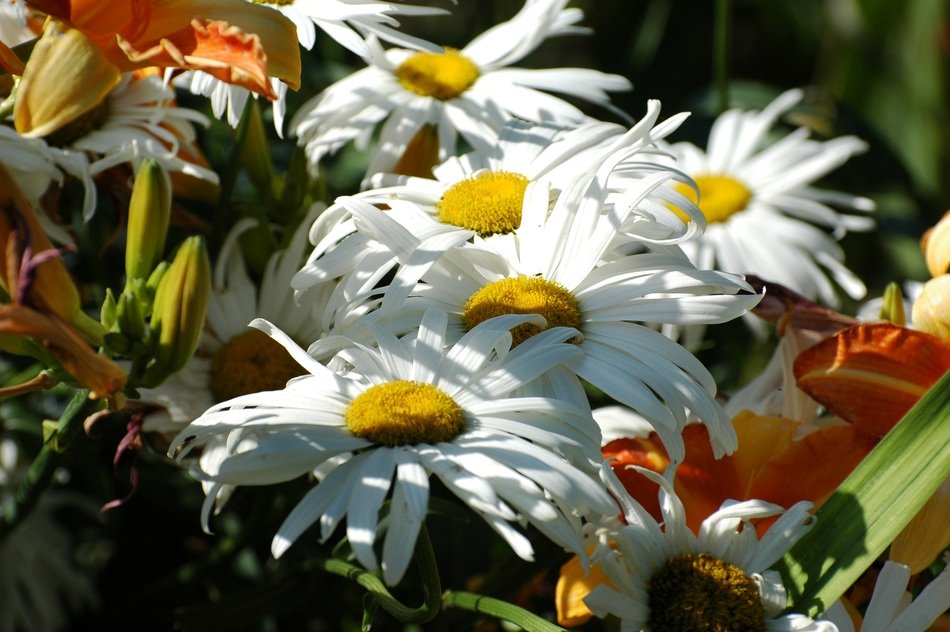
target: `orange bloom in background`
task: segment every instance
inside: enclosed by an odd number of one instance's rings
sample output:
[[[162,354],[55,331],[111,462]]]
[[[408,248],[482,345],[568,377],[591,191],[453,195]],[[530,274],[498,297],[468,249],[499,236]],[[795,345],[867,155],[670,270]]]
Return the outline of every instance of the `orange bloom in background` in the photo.
[[[276,77],[295,89],[300,85],[300,54],[294,24],[278,12],[266,6],[241,0],[93,0],[30,0],[27,4],[83,32],[119,71],[128,71],[148,66],[156,66],[202,70],[226,82],[242,86],[272,99],[277,98],[267,78]]]

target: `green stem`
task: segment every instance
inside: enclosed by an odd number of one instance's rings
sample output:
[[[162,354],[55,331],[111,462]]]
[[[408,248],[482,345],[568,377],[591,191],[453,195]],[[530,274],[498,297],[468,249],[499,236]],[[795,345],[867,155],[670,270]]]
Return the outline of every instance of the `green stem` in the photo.
[[[718,113],[724,112],[729,106],[728,73],[728,65],[730,13],[730,0],[716,0],[714,23],[714,53],[713,58],[714,66],[713,70],[717,94]]]
[[[443,597],[443,606],[447,608],[454,607],[489,615],[515,624],[529,632],[564,632],[564,628],[558,626],[524,609],[502,600],[473,593],[461,591],[447,591]]]
[[[12,531],[27,515],[36,504],[52,478],[55,469],[60,463],[63,454],[83,427],[83,422],[99,405],[101,401],[89,399],[89,390],[81,390],[76,392],[73,398],[61,416],[55,428],[46,439],[40,451],[31,464],[24,479],[17,490],[15,498],[0,518],[0,538]]]
[[[432,545],[424,524],[421,528],[414,553],[414,559],[419,569],[423,585],[423,604],[415,608],[407,606],[394,597],[378,576],[343,560],[337,559],[324,560],[319,562],[323,569],[331,573],[342,576],[354,581],[367,590],[381,607],[394,617],[405,623],[423,624],[432,620],[439,612],[442,606],[441,589],[441,582]]]

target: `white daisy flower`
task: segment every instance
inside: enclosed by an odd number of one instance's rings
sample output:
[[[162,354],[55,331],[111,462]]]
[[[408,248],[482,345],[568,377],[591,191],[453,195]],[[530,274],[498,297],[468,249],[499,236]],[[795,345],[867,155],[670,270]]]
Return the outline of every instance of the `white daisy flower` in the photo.
[[[614,164],[607,162],[594,177],[581,178],[557,196],[551,207],[552,193],[546,181],[532,182],[525,190],[521,225],[506,238],[441,250],[410,247],[423,242],[387,212],[354,198],[346,205],[368,237],[399,256],[400,267],[385,288],[379,288],[369,261],[351,275],[358,280],[370,279],[352,300],[329,306],[338,313],[358,313],[360,318],[335,317],[335,322],[353,324],[346,332],[357,337],[361,322],[378,321],[399,332],[411,332],[427,309],[439,309],[450,313],[452,333],[456,337],[491,316],[515,313],[541,313],[549,324],[577,328],[583,336],[575,342],[583,353],[568,369],[651,420],[674,460],[683,456],[681,432],[690,411],[708,425],[717,455],[733,451],[736,439],[730,422],[714,399],[715,382],[704,366],[682,347],[641,323],[707,323],[729,321],[754,306],[760,299],[740,277],[695,268],[676,246],[655,246],[652,252],[624,255],[613,250],[620,228],[642,199],[673,176],[667,171],[647,176],[616,203],[604,208],[603,191]],[[515,330],[515,342],[525,341],[541,329],[527,325]],[[311,353],[324,354],[322,341],[311,346]],[[613,163],[623,159],[622,152],[612,158]],[[478,207],[461,211],[478,214]]]
[[[828,274],[852,297],[861,298],[866,291],[862,282],[844,266],[844,252],[836,242],[847,230],[869,230],[874,222],[868,217],[837,213],[832,205],[861,212],[874,210],[871,200],[816,188],[810,185],[867,148],[865,143],[852,135],[822,142],[808,139],[808,129],[800,128],[774,142],[766,137],[776,121],[802,99],[802,90],[787,91],[761,111],[728,110],[715,121],[705,150],[684,142],[668,146],[677,167],[697,181],[700,206],[707,219],[707,230],[683,248],[699,268],[757,275],[833,306],[839,302]],[[682,193],[691,194],[682,184]],[[821,228],[832,229],[830,235]]]
[[[796,630],[813,632],[826,631],[827,627],[801,615],[778,615],[787,606],[787,595],[779,574],[768,569],[808,531],[813,520],[810,503],[802,502],[785,511],[782,507],[761,501],[728,502],[704,521],[697,535],[686,526],[685,511],[670,482],[664,477],[643,468],[635,468],[660,486],[660,503],[663,519],[659,524],[626,493],[607,466],[604,472],[608,485],[623,502],[626,525],[603,527],[594,532],[597,546],[592,558],[611,581],[612,587],[600,584],[583,601],[599,618],[611,614],[620,618],[622,632],[668,632],[686,630]],[[751,520],[779,516],[760,539]]]
[[[364,58],[370,56],[370,49],[363,39],[369,34],[398,45],[427,50],[440,50],[435,45],[397,30],[399,23],[393,15],[418,16],[448,13],[442,9],[368,0],[248,0],[272,6],[295,24],[299,44],[308,50],[312,49],[316,41],[316,27],[320,28],[341,45]],[[219,119],[226,114],[226,119],[232,127],[237,127],[250,93],[247,89],[224,82],[202,71],[190,71],[176,76],[173,84],[194,94],[210,97],[213,115]],[[272,103],[275,129],[282,138],[286,108],[287,85],[275,78],[271,78],[270,83],[278,98]]]
[[[62,183],[64,177],[50,154],[48,145],[40,139],[23,137],[10,127],[0,125],[0,163],[16,182],[20,190],[34,209],[39,206],[39,200],[52,183]]]
[[[116,165],[129,162],[135,169],[146,157],[155,160],[168,172],[178,172],[215,183],[219,180],[214,171],[201,165],[193,124],[207,125],[208,119],[198,112],[173,105],[174,92],[155,76],[137,76],[129,72],[100,104],[74,121],[43,138],[49,147],[49,155],[62,170],[80,179],[85,184],[84,217],[88,219],[95,210],[95,188],[92,177]]]
[[[90,501],[75,494],[53,489],[46,491],[24,519],[0,541],[0,630],[9,631],[27,630],[39,632],[53,632],[64,629],[71,620],[71,614],[98,606],[99,600],[93,577],[75,564],[75,544],[68,528],[57,521],[57,514],[66,509],[77,510],[94,517],[98,510]],[[0,512],[14,501],[19,485],[26,476],[29,463],[23,463],[15,442],[8,438],[0,438]]]
[[[871,598],[864,613],[862,625],[857,629],[841,601],[837,601],[823,616],[823,620],[834,624],[834,632],[926,632],[950,607],[950,564],[914,598],[907,590],[911,574],[907,566],[887,560],[877,578]]]
[[[580,516],[617,513],[616,504],[595,477],[600,439],[595,425],[583,408],[572,402],[540,397],[510,397],[513,391],[578,354],[576,347],[562,342],[577,333],[564,327],[548,330],[537,342],[511,350],[511,326],[543,322],[538,316],[509,316],[485,322],[447,349],[445,313],[431,311],[424,317],[418,333],[411,341],[401,340],[381,328],[373,329],[377,349],[337,339],[348,370],[333,372],[264,320],[254,324],[280,342],[309,374],[294,380],[283,390],[244,396],[215,406],[185,429],[172,445],[184,452],[222,434],[228,435],[227,452],[205,476],[221,484],[263,485],[296,479],[348,451],[354,455],[337,465],[302,499],[280,527],[272,543],[272,554],[279,556],[316,521],[324,542],[347,516],[347,537],[358,561],[370,570],[379,566],[374,548],[379,512],[385,499],[391,496],[389,525],[382,547],[382,571],[386,583],[396,584],[405,572],[428,506],[429,476],[433,474],[489,524],[524,560],[533,557],[530,542],[511,522],[528,522],[561,547],[581,553]]]
[[[368,173],[391,172],[417,133],[429,124],[436,128],[440,162],[456,152],[458,133],[476,149],[486,151],[495,142],[504,123],[514,117],[534,122],[575,125],[588,119],[577,107],[540,90],[558,92],[610,107],[608,92],[631,89],[627,79],[587,69],[570,68],[541,70],[506,68],[529,54],[547,37],[585,31],[573,25],[584,16],[579,9],[563,9],[568,0],[528,0],[515,17],[482,33],[461,50],[447,49],[442,53],[424,52],[395,48],[384,51],[372,36],[366,40],[371,52],[366,58],[370,66],[341,80],[304,105],[291,121],[292,132],[306,149],[310,167],[315,172],[321,159],[353,140],[361,149],[367,145],[377,124],[385,119]]]
[[[579,174],[593,174],[607,161],[620,164],[606,176],[604,205],[627,204],[632,192],[637,192],[643,179],[661,172],[674,179],[679,173],[648,161],[653,142],[675,130],[686,115],[678,115],[656,125],[661,104],[650,100],[646,116],[630,130],[606,123],[592,122],[569,130],[514,122],[507,124],[497,145],[489,152],[475,152],[449,159],[434,170],[435,179],[382,174],[376,180],[390,185],[340,199],[314,223],[310,236],[314,247],[306,264],[291,282],[298,291],[337,280],[336,295],[327,303],[323,322],[326,330],[344,328],[364,311],[353,306],[381,280],[399,265],[416,279],[448,249],[474,238],[474,242],[505,254],[518,250],[518,227],[522,224],[525,192],[530,182],[547,181],[555,191],[572,187]],[[647,187],[648,192],[629,210],[623,238],[637,237],[638,242],[673,243],[692,235],[699,222],[682,222],[661,199],[652,199],[653,192],[663,189]],[[615,171],[622,170],[622,188],[613,187]],[[388,237],[382,244],[371,236],[380,228]],[[385,215],[370,210],[368,204],[387,209]],[[687,208],[691,203],[680,195],[676,202]],[[366,219],[367,210],[375,219]]]

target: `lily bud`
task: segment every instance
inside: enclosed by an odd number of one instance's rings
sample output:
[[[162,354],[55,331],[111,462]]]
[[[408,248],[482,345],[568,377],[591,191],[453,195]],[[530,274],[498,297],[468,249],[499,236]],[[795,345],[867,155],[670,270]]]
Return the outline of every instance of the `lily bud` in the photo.
[[[202,331],[211,293],[211,264],[201,236],[192,236],[185,240],[158,285],[151,318],[153,362],[147,367],[143,385],[151,387],[159,384],[167,377],[182,368],[192,356],[197,346]]]
[[[170,219],[171,205],[171,185],[170,178],[160,164],[149,159],[143,161],[136,174],[130,202],[125,262],[126,275],[128,280],[148,278],[157,262],[162,259]]]
[[[931,276],[936,277],[950,272],[950,211],[948,211],[938,223],[924,234],[921,245],[924,251],[925,259]]]
[[[273,175],[270,152],[262,119],[260,107],[255,99],[248,99],[242,121],[246,127],[244,141],[241,151],[241,158],[242,164],[250,179],[259,190],[267,194],[271,194]]]
[[[116,309],[116,322],[118,326],[118,331],[124,335],[131,341],[141,341],[145,339],[146,329],[144,315],[140,301],[131,292],[123,292],[119,298]]]
[[[915,328],[943,339],[950,342],[950,274],[943,274],[925,283],[920,294],[914,302],[912,313],[912,321]]]

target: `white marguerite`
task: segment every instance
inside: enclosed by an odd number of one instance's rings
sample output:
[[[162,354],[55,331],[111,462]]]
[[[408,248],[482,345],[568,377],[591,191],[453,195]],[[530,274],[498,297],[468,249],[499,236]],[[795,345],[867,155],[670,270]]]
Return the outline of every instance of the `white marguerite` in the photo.
[[[786,511],[782,507],[757,500],[724,503],[720,509],[704,520],[697,535],[687,528],[685,510],[668,479],[644,468],[635,468],[660,486],[661,524],[627,494],[608,466],[603,471],[607,485],[624,506],[625,525],[615,521],[584,527],[597,546],[590,559],[603,571],[613,586],[599,584],[583,600],[599,618],[610,614],[620,618],[622,632],[679,632],[690,630],[764,631],[769,630],[826,632],[827,626],[802,615],[779,615],[787,606],[787,595],[778,572],[767,570],[807,532],[814,520],[807,502],[797,503]],[[780,516],[759,539],[753,521]]]
[[[92,177],[118,164],[129,163],[135,168],[146,158],[156,160],[168,173],[178,172],[214,183],[218,182],[218,174],[203,165],[204,160],[197,146],[194,124],[207,125],[208,121],[200,112],[174,105],[174,91],[163,83],[159,76],[125,73],[118,84],[102,102],[74,121],[42,138],[48,146],[49,155],[55,164],[84,183],[85,193],[83,208],[84,217],[88,219],[96,208],[96,193]]]
[[[320,28],[341,45],[358,55],[366,58],[371,52],[364,39],[369,34],[397,45],[436,51],[438,47],[419,38],[400,32],[395,15],[416,16],[445,14],[445,10],[437,8],[366,0],[248,0],[271,6],[294,23],[300,45],[310,51],[316,43],[316,27]],[[209,97],[214,115],[219,118],[225,115],[230,126],[237,127],[251,92],[245,88],[224,82],[202,71],[189,71],[175,76],[174,84],[195,94]],[[274,124],[278,134],[282,136],[286,107],[287,85],[274,77],[269,81],[277,97],[273,104]]]
[[[852,618],[839,599],[823,616],[823,621],[834,625],[832,632],[926,632],[943,615],[950,609],[950,563],[914,597],[906,590],[911,576],[910,569],[902,564],[886,561],[878,576],[870,601],[867,606],[860,626],[856,628]],[[944,562],[950,562],[949,554]]]
[[[604,205],[623,204],[644,178],[663,172],[671,178],[683,177],[675,171],[649,161],[655,139],[663,138],[677,128],[686,115],[682,113],[658,124],[660,101],[650,100],[644,117],[629,130],[614,124],[592,122],[568,129],[512,121],[505,125],[498,143],[487,152],[473,151],[461,157],[452,157],[434,169],[434,179],[383,173],[373,180],[384,186],[341,198],[315,221],[309,238],[315,246],[306,264],[291,282],[298,291],[337,281],[336,293],[324,313],[325,329],[342,328],[363,312],[351,306],[399,265],[405,269],[398,274],[413,274],[417,279],[445,250],[469,241],[507,253],[518,250],[517,228],[522,224],[525,191],[530,182],[547,181],[555,192],[571,187],[580,174],[594,174],[607,160],[621,163],[606,176]],[[690,236],[701,222],[684,222],[668,208],[668,201],[653,196],[667,191],[655,186],[632,207],[624,225],[624,237],[652,243],[675,243]],[[383,244],[373,239],[371,225],[363,217],[367,204],[386,209],[384,222],[394,222],[402,227],[384,231],[391,237]],[[684,197],[672,192],[675,202],[701,218],[699,210]],[[622,188],[613,186],[615,171],[622,171]]]
[[[873,210],[874,204],[868,199],[813,187],[813,183],[867,148],[864,142],[850,135],[825,141],[810,140],[808,130],[802,127],[774,141],[767,136],[777,120],[804,98],[801,89],[784,92],[761,111],[728,110],[714,122],[705,151],[687,141],[665,146],[674,157],[676,167],[692,177],[699,187],[699,205],[708,222],[705,232],[683,246],[697,267],[754,275],[786,286],[808,297],[835,306],[839,301],[827,274],[851,296],[858,299],[865,294],[865,286],[843,263],[844,253],[836,241],[848,230],[868,230],[874,223],[868,216],[840,214],[832,206],[863,212]],[[686,185],[678,185],[684,194],[691,194]]]
[[[38,33],[34,32],[30,27],[27,20],[25,3],[21,0],[0,0],[0,42],[11,48],[37,37]]]
[[[432,125],[438,148],[438,162],[455,153],[459,133],[474,149],[487,150],[497,139],[504,123],[512,118],[559,124],[577,124],[588,119],[578,108],[541,90],[562,93],[610,108],[608,92],[630,89],[630,83],[622,77],[580,68],[539,69],[506,68],[529,54],[547,37],[586,32],[575,25],[584,16],[578,8],[564,9],[568,0],[529,0],[512,19],[488,29],[460,50],[447,48],[442,52],[415,51],[399,48],[383,49],[373,37],[366,38],[371,52],[365,59],[371,65],[335,83],[302,106],[290,122],[291,132],[306,149],[309,164],[314,173],[323,157],[333,153],[352,140],[365,149],[377,125],[383,121],[376,150],[366,173],[392,172],[417,134]]]
[[[730,422],[714,398],[717,386],[706,368],[684,348],[642,323],[688,324],[722,322],[738,317],[761,299],[739,276],[697,269],[675,245],[653,245],[650,251],[622,255],[616,248],[621,226],[643,199],[674,175],[667,171],[648,175],[608,206],[604,206],[605,184],[615,164],[624,158],[622,151],[603,164],[595,174],[582,177],[557,194],[545,181],[532,182],[525,188],[521,225],[504,239],[482,240],[441,251],[410,249],[420,243],[412,226],[401,225],[396,217],[354,197],[346,204],[363,233],[399,256],[401,265],[385,287],[378,287],[368,260],[352,276],[358,280],[370,279],[353,299],[331,307],[345,315],[333,317],[334,323],[346,323],[345,333],[360,337],[358,327],[369,321],[381,322],[397,332],[411,332],[428,308],[449,312],[451,333],[456,338],[488,318],[503,314],[540,313],[550,326],[575,327],[582,335],[574,341],[583,354],[562,370],[548,374],[573,373],[650,419],[674,460],[684,455],[680,433],[691,413],[708,426],[716,454],[731,453],[737,441]],[[541,329],[524,325],[515,331],[516,343],[529,339]],[[319,357],[327,353],[320,340],[309,349]],[[573,375],[559,379],[566,390]],[[477,205],[462,211],[479,214]]]
[[[529,523],[558,545],[583,554],[580,537],[581,515],[616,514],[617,505],[596,478],[600,440],[596,425],[580,403],[541,397],[511,397],[513,391],[578,354],[577,348],[563,341],[577,334],[569,328],[550,328],[533,343],[511,348],[511,327],[544,321],[536,316],[507,316],[485,322],[451,346],[446,346],[446,314],[432,310],[424,317],[417,336],[401,340],[382,328],[374,328],[375,349],[335,337],[347,370],[333,372],[264,320],[254,323],[281,343],[309,374],[291,381],[285,389],[240,397],[215,406],[182,431],[171,447],[183,453],[223,434],[228,436],[226,454],[217,453],[213,469],[199,474],[220,484],[263,485],[296,479],[329,463],[335,466],[299,502],[276,533],[271,551],[280,557],[307,528],[319,521],[321,540],[326,540],[346,516],[346,534],[357,560],[370,570],[379,567],[374,547],[380,510],[386,497],[391,498],[388,528],[382,546],[382,573],[387,584],[399,582],[407,567],[428,506],[430,474],[439,478],[447,488],[485,520],[523,559],[531,560],[533,550],[527,537],[511,523]],[[345,453],[353,453],[345,460],[333,458]]]

